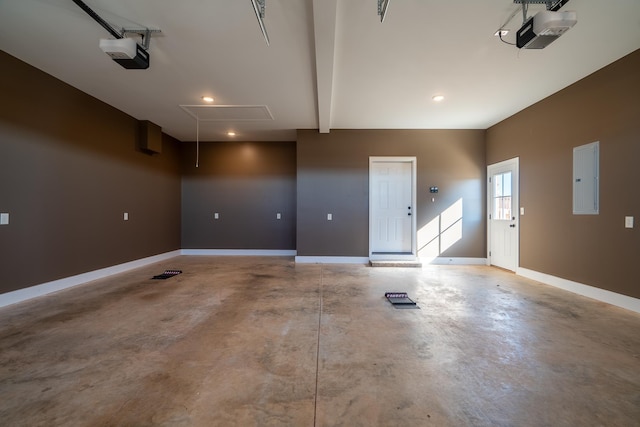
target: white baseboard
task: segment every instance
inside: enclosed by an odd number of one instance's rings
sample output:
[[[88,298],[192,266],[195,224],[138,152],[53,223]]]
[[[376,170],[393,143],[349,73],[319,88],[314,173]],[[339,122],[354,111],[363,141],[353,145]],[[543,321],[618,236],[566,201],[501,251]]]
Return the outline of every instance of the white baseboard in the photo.
[[[518,275],[549,285],[600,301],[623,308],[640,313],[640,299],[620,294],[606,290],[576,282],[528,269],[519,267],[516,272]]]
[[[456,257],[421,257],[420,260],[423,264],[442,265],[487,265],[487,258]]]
[[[181,255],[206,256],[296,256],[296,250],[270,250],[248,249],[181,249]]]
[[[352,257],[330,256],[295,256],[295,262],[298,263],[331,264],[369,264],[369,257]]]
[[[34,298],[96,280],[151,264],[169,259],[181,255],[180,250],[169,252],[124,263],[117,265],[72,276],[9,292],[0,295],[0,307],[2,307],[21,302]]]

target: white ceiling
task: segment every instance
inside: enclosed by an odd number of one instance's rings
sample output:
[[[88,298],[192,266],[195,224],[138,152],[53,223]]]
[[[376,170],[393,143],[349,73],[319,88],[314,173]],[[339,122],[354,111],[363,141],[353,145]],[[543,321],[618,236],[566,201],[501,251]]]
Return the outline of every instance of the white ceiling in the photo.
[[[267,47],[249,0],[84,0],[115,28],[145,27],[162,30],[150,40],[150,69],[126,71],[98,48],[99,39],[112,37],[70,0],[0,0],[0,49],[141,120],[149,120],[161,126],[164,132],[182,141],[196,140],[196,121],[190,111],[206,110],[179,106],[204,104],[200,96],[212,94],[217,105],[265,106],[274,119],[200,121],[199,140],[228,141],[227,130],[235,130],[237,140],[295,140],[295,129],[320,129],[323,133],[335,129],[484,129],[584,77],[640,47],[640,0],[571,0],[562,10],[577,10],[579,24],[543,50],[521,50],[501,42],[493,33],[515,13],[505,27],[512,30],[504,39],[514,43],[516,30],[522,25],[521,7],[509,0],[391,0],[384,24],[377,15],[377,0],[266,0],[265,24],[271,43]],[[544,5],[530,5],[529,16],[545,9]],[[431,99],[437,93],[447,98],[439,104]]]

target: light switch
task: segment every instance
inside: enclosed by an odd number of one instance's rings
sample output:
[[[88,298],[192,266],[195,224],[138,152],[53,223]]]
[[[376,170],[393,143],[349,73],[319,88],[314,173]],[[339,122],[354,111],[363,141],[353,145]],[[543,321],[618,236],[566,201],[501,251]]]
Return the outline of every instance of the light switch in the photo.
[[[123,215],[123,217],[124,221],[128,221],[129,217],[128,213],[126,211]]]
[[[281,219],[281,213],[277,213],[276,215],[276,219],[279,220]]]
[[[330,221],[332,220],[332,214],[330,213],[328,214],[327,215],[327,220]]]
[[[625,228],[634,228],[634,217],[632,216],[626,216],[625,219]]]
[[[525,209],[526,208],[522,207],[520,209],[520,214],[522,217],[525,213]]]
[[[9,213],[0,213],[0,225],[8,225],[9,223]]]
[[[217,213],[214,213],[214,219],[217,219],[215,220],[219,219],[219,213],[215,212]]]

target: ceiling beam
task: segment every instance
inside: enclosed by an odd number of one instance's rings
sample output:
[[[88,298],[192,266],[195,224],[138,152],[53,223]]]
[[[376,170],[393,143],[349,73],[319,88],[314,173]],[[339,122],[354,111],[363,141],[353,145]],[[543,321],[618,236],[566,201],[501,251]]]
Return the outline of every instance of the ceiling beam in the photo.
[[[333,86],[335,53],[336,24],[337,0],[313,0],[313,11],[315,46],[317,99],[318,121],[319,133],[329,133],[331,126],[331,117]]]

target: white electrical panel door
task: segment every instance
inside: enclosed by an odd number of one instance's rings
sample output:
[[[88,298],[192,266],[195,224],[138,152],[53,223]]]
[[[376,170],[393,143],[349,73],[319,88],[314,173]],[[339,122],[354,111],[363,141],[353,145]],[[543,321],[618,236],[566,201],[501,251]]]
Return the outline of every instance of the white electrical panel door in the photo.
[[[594,215],[599,213],[599,141],[573,148],[573,214]]]

